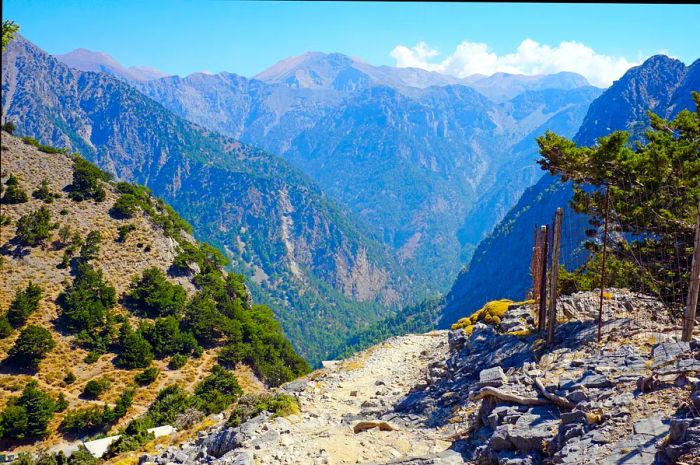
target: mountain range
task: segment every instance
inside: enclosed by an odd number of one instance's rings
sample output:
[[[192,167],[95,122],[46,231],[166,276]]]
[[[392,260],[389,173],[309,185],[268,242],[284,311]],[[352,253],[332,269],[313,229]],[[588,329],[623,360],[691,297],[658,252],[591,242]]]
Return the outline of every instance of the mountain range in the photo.
[[[468,265],[462,270],[445,299],[446,303],[439,322],[439,327],[447,327],[461,315],[468,314],[488,301],[506,296],[513,298],[523,298],[531,286],[529,271],[533,230],[536,225],[551,224],[555,210],[561,206],[564,210],[564,216],[562,236],[568,246],[562,250],[562,261],[570,269],[581,261],[579,245],[586,239],[584,231],[588,227],[586,216],[574,214],[568,204],[574,193],[570,184],[561,182],[559,178],[546,174],[533,186],[525,191],[517,203],[487,237],[479,245]],[[579,145],[594,145],[598,138],[617,130],[630,131],[633,140],[643,140],[643,132],[649,123],[647,112],[651,111],[665,118],[671,118],[684,109],[694,110],[690,91],[700,89],[700,59],[688,66],[677,60],[661,55],[649,57],[643,64],[629,70],[591,104],[581,126],[573,139]],[[506,273],[509,279],[502,279]]]
[[[310,53],[284,60],[250,79],[232,73],[200,74],[129,83],[136,89],[187,120],[277,154],[315,180],[329,197],[348,207],[378,237],[394,251],[401,266],[429,290],[445,290],[479,241],[508,210],[526,187],[532,185],[541,174],[532,161],[537,150],[530,133],[551,127],[571,137],[579,126],[587,108],[601,90],[590,86],[583,77],[569,73],[547,76],[521,76],[501,74],[460,79],[418,69],[373,66],[340,54]],[[494,215],[481,215],[481,205],[493,207]],[[503,102],[504,91],[515,97]]]
[[[259,299],[273,306],[285,329],[304,356],[314,361],[322,359],[341,335],[374,321],[406,297],[409,280],[396,265],[390,250],[365,232],[348,211],[331,200],[310,180],[281,159],[258,149],[212,132],[180,118],[124,83],[104,73],[84,72],[71,69],[21,37],[10,43],[3,55],[2,102],[4,118],[15,122],[19,133],[31,135],[41,141],[77,151],[122,179],[143,183],[169,202],[194,225],[196,236],[205,238],[230,255],[236,269],[250,277],[250,284]]]
[[[314,364],[338,354],[357,335],[401,314],[398,310],[438,291],[450,290],[446,315],[465,304],[476,306],[487,294],[498,291],[499,272],[482,273],[477,286],[466,277],[477,272],[495,235],[516,243],[531,238],[533,224],[527,224],[527,235],[509,235],[500,225],[513,223],[513,206],[525,208],[555,182],[545,177],[534,162],[537,155],[536,137],[548,129],[572,138],[590,115],[589,107],[603,92],[572,72],[545,76],[492,75],[461,79],[417,69],[374,66],[343,55],[313,52],[285,60],[251,78],[229,73],[158,77],[158,73],[137,75],[102,53],[79,51],[53,58],[21,37],[3,53],[2,118],[15,121],[19,132],[37,137],[40,141],[77,150],[118,177],[143,183],[172,204],[194,226],[196,235],[220,247],[232,260],[234,269],[248,276],[253,296],[272,307],[296,348]],[[503,267],[502,255],[488,267]],[[685,104],[674,96],[667,105]],[[472,259],[468,271],[457,271]],[[513,286],[525,284],[519,277]]]

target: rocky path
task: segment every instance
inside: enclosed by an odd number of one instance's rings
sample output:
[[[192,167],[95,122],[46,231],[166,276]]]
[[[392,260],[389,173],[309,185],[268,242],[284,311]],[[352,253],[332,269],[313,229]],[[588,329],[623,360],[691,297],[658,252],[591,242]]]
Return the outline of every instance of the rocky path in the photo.
[[[286,390],[298,396],[302,414],[275,420],[254,454],[258,464],[294,463],[303,464],[352,464],[434,454],[446,450],[451,443],[441,439],[434,430],[414,426],[408,429],[389,421],[380,420],[393,411],[393,406],[406,395],[411,388],[424,382],[427,368],[431,362],[445,358],[448,349],[446,332],[435,332],[422,335],[410,335],[392,339],[352,358],[321,371],[313,380],[304,379],[287,386]]]
[[[282,464],[449,465],[485,463],[492,465],[532,465],[542,463],[582,465],[658,465],[700,457],[700,383],[695,374],[700,372],[700,342],[678,342],[672,332],[659,332],[657,326],[669,327],[662,312],[644,298],[616,289],[614,303],[603,318],[604,345],[596,342],[597,325],[594,320],[575,314],[595,300],[595,293],[582,293],[560,303],[573,319],[560,323],[555,332],[555,347],[547,347],[532,326],[532,308],[514,303],[497,326],[476,323],[469,334],[463,330],[397,337],[283,386],[280,390],[298,398],[300,413],[276,419],[267,411],[235,428],[221,424],[190,442],[161,451],[158,455],[141,457],[140,464],[225,465]],[[651,333],[664,340],[648,340]]]
[[[395,407],[414,388],[420,389],[426,385],[426,375],[429,365],[446,358],[448,351],[447,331],[393,338],[342,362],[332,362],[325,368],[284,386],[283,391],[297,397],[301,413],[285,417],[271,418],[266,412],[235,429],[223,428],[200,441],[200,450],[207,450],[208,456],[220,457],[216,462],[223,464],[344,464],[400,462],[405,458],[411,464],[413,458],[442,456],[439,463],[463,463],[457,454],[446,450],[451,444],[436,430],[425,426],[420,415],[396,414]],[[185,448],[171,459],[182,464],[196,460],[197,448],[191,449]],[[160,457],[155,461],[170,460],[170,457]]]

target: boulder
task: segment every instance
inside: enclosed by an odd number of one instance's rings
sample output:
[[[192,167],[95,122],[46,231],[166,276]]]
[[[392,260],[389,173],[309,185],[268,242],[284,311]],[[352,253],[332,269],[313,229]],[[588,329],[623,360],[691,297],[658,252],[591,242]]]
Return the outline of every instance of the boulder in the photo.
[[[508,379],[500,365],[492,368],[482,370],[479,374],[479,378],[478,387],[492,386],[493,387],[499,387],[507,383]]]

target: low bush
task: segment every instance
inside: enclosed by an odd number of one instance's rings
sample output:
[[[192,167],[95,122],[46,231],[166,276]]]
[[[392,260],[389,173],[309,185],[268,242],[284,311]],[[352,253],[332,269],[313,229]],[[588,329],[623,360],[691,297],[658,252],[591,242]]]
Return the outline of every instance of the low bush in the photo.
[[[108,389],[110,385],[110,381],[106,378],[101,378],[97,380],[90,380],[85,386],[82,392],[83,396],[90,399],[97,399]]]
[[[14,328],[18,328],[24,325],[31,314],[35,312],[39,307],[39,303],[42,297],[42,289],[30,281],[25,289],[16,291],[14,299],[11,303],[6,315],[8,321]]]
[[[10,399],[0,415],[0,436],[8,439],[41,438],[47,434],[47,427],[53,416],[56,407],[55,403],[48,394],[40,390],[36,381],[30,381],[25,387],[20,397]]]
[[[48,182],[45,178],[41,183],[40,188],[32,192],[32,196],[37,199],[39,199],[47,203],[52,203],[55,198],[59,198],[61,194],[53,193],[49,187]]]
[[[195,395],[202,400],[202,407],[206,413],[219,413],[230,405],[241,396],[242,391],[233,373],[215,364],[211,374],[198,384],[195,390]]]
[[[28,196],[25,191],[20,188],[18,179],[12,174],[10,174],[5,184],[6,188],[1,200],[2,204],[15,204],[24,203],[29,200]]]
[[[163,271],[156,267],[152,267],[145,270],[140,278],[134,278],[128,297],[132,306],[136,312],[142,315],[152,317],[175,315],[179,314],[185,305],[186,295],[184,288],[180,285],[171,283]]]
[[[117,242],[121,243],[125,242],[129,234],[135,230],[136,230],[136,227],[132,224],[125,224],[127,225],[122,225],[118,227],[117,232],[118,230],[118,235]]]
[[[186,364],[188,357],[185,356],[180,354],[174,354],[170,359],[168,364],[168,368],[171,370],[177,370],[181,368]]]
[[[31,213],[21,216],[17,222],[16,238],[19,243],[24,246],[35,246],[41,244],[50,237],[50,233],[54,226],[51,222],[51,213],[46,207],[42,206],[37,210]]]
[[[230,416],[227,422],[229,426],[235,427],[239,426],[246,421],[266,411],[271,413],[275,416],[286,416],[299,413],[299,404],[295,397],[285,394],[269,395],[271,394],[256,395],[248,394],[240,398],[236,407]]]
[[[152,383],[158,378],[159,371],[156,367],[150,367],[137,374],[134,378],[135,382],[143,386],[148,385]]]
[[[55,346],[55,342],[49,331],[46,328],[30,325],[22,330],[9,352],[9,358],[12,364],[25,369],[35,369],[39,363]]]

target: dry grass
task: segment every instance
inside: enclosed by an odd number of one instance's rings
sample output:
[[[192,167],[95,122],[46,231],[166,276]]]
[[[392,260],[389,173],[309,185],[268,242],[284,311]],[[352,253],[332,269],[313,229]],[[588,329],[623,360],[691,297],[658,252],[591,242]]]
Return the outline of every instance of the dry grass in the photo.
[[[198,359],[190,360],[178,371],[167,370],[167,360],[155,361],[153,365],[161,370],[156,382],[146,387],[137,387],[132,378],[140,371],[116,369],[112,363],[114,354],[104,354],[93,364],[84,363],[87,351],[74,346],[74,336],[58,334],[53,324],[61,312],[55,300],[72,280],[69,270],[56,268],[61,261],[64,250],[53,245],[58,239],[58,229],[66,224],[84,238],[91,230],[98,230],[102,236],[98,258],[93,261],[120,296],[126,292],[133,278],[140,275],[146,268],[154,266],[166,271],[177,253],[177,243],[164,235],[162,230],[154,226],[147,216],[142,214],[128,220],[120,220],[110,217],[109,211],[119,194],[106,185],[107,196],[103,203],[71,201],[64,190],[72,181],[72,167],[67,157],[60,154],[46,154],[3,132],[2,183],[11,173],[18,177],[21,188],[29,195],[29,201],[23,204],[2,206],[2,212],[12,223],[0,228],[0,247],[9,252],[2,255],[0,287],[0,313],[7,311],[17,289],[25,288],[30,281],[40,284],[44,293],[38,309],[27,322],[50,329],[57,346],[40,364],[34,376],[0,373],[0,409],[12,396],[16,396],[29,379],[37,380],[41,388],[56,396],[63,391],[69,403],[69,409],[87,406],[94,402],[78,398],[85,384],[92,379],[107,377],[112,383],[100,402],[113,403],[127,387],[137,388],[133,404],[125,418],[113,427],[114,432],[132,418],[144,412],[160,390],[170,384],[177,383],[190,390],[208,373],[215,362],[217,350],[208,350]],[[47,207],[58,226],[45,246],[29,248],[24,256],[13,255],[15,247],[11,242],[15,235],[15,224],[20,216],[36,210],[43,205]],[[236,373],[245,391],[258,393],[265,388],[249,369],[241,368]],[[51,191],[63,194],[51,204],[32,198],[31,193],[38,188],[44,178],[48,181]],[[33,444],[30,448],[50,447],[64,440],[54,432],[63,415],[58,413],[51,424],[51,434],[43,441]],[[123,244],[116,242],[120,225],[132,223],[136,228]],[[0,341],[0,358],[4,358],[18,334],[16,330],[12,336]],[[171,279],[181,284],[191,293],[194,289],[192,282],[185,278]],[[66,387],[63,380],[70,370],[78,379]],[[117,306],[116,313],[129,314],[125,308]],[[129,458],[123,458],[123,465],[132,464]],[[151,251],[144,252],[147,245]]]

